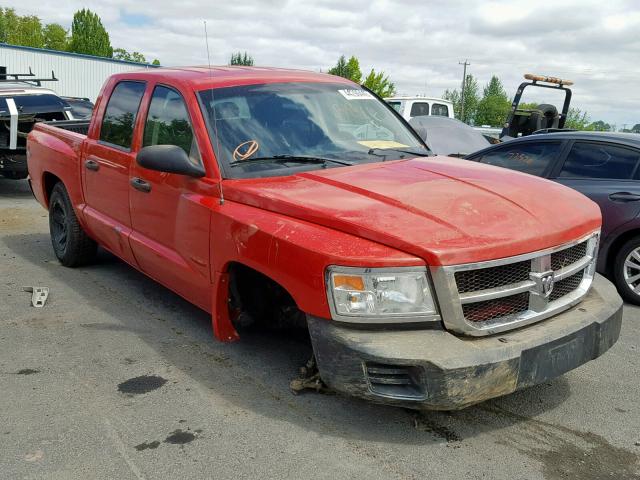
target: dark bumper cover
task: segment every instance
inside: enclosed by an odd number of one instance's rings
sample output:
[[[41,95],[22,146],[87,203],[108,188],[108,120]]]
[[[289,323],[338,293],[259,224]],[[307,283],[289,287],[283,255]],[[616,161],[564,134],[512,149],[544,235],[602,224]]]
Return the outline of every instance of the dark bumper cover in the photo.
[[[603,354],[618,340],[622,318],[622,301],[612,284],[597,274],[588,295],[576,306],[556,316],[524,328],[484,338],[458,337],[444,330],[358,330],[316,317],[308,317],[308,324],[321,377],[331,388],[344,393],[378,402],[412,408],[449,410],[458,409],[554,378]]]

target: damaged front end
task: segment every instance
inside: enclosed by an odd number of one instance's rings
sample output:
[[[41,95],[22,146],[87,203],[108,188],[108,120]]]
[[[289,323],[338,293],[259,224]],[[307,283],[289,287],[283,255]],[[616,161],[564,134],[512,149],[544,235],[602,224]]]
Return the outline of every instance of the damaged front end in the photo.
[[[596,274],[592,287],[581,303],[551,318],[526,327],[486,337],[457,336],[441,328],[405,329],[388,330],[365,328],[357,329],[308,315],[308,324],[321,378],[331,389],[376,402],[418,409],[451,410],[459,409],[555,378],[603,354],[618,340],[622,317],[622,301],[609,281]]]

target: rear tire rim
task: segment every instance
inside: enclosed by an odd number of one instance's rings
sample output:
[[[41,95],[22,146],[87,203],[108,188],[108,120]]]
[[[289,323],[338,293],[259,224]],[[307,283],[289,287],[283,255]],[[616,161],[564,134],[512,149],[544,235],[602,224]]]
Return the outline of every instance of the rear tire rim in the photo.
[[[627,285],[634,294],[640,296],[640,247],[637,247],[629,253],[624,262],[623,271],[624,280]]]
[[[68,228],[67,223],[67,216],[64,208],[59,202],[55,202],[51,209],[52,227],[52,238],[56,247],[59,252],[64,252],[66,248]]]

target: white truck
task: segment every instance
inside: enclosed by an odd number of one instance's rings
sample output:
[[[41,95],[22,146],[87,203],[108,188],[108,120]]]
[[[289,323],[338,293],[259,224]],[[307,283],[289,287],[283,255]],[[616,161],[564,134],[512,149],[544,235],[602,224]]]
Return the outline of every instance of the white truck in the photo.
[[[396,96],[383,99],[402,115],[408,121],[412,118],[425,115],[440,116],[454,118],[453,104],[449,101],[440,98],[421,96]]]

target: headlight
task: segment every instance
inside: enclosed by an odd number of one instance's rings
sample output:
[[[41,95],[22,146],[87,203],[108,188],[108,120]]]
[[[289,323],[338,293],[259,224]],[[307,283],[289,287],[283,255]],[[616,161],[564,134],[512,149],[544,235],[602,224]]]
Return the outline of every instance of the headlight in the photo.
[[[361,323],[400,323],[434,321],[440,321],[425,267],[387,268],[363,268],[330,266],[327,273],[327,283],[329,303],[334,320]]]

